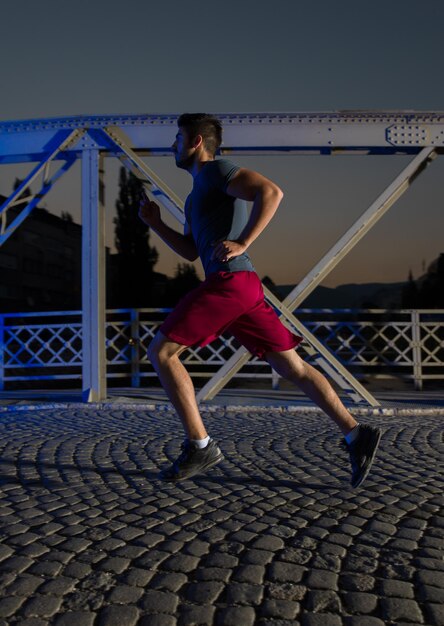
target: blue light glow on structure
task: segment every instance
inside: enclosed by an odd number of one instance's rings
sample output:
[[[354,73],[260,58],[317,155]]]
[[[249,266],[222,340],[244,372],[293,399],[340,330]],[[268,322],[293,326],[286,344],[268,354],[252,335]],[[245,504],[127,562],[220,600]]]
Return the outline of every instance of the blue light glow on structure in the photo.
[[[177,115],[155,115],[85,116],[19,121],[0,122],[0,164],[38,162],[31,172],[0,208],[1,225],[0,245],[8,238],[77,159],[82,159],[83,285],[83,396],[86,401],[98,401],[106,398],[105,325],[104,287],[105,283],[103,207],[99,192],[102,182],[101,160],[107,157],[117,158],[142,181],[147,192],[155,196],[176,219],[183,223],[183,202],[148,166],[145,159],[151,155],[170,155],[170,149],[176,130]],[[355,401],[378,405],[377,401],[314,336],[292,313],[338,263],[378,221],[411,184],[417,176],[444,148],[444,112],[423,112],[345,111],[339,112],[260,113],[249,114],[225,113],[218,115],[224,127],[224,141],[221,154],[280,154],[307,153],[329,155],[354,154],[407,154],[413,157],[410,163],[282,302],[265,288],[267,299],[279,311],[284,323],[304,335],[308,353],[342,388]],[[198,394],[200,400],[211,399],[252,356],[243,348],[236,352]],[[8,209],[19,204],[25,206],[12,222],[8,223]],[[41,184],[38,193],[26,195],[30,185],[41,176]]]

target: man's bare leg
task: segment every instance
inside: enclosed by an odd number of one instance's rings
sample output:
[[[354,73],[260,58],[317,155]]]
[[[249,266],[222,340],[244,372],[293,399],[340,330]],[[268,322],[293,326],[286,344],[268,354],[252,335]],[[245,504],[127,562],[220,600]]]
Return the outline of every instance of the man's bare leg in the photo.
[[[159,332],[149,346],[148,355],[160,379],[166,393],[180,417],[188,440],[182,447],[182,452],[170,467],[163,469],[160,474],[163,479],[173,481],[189,478],[217,464],[223,459],[223,455],[215,441],[209,438],[198,409],[194,388],[191,378],[178,357],[188,347],[171,341]]]
[[[148,351],[148,357],[156,370],[165,392],[178,414],[180,418],[188,439],[198,440],[207,437],[207,432],[203,423],[197,404],[194,387],[190,376],[178,357],[188,347],[171,341],[159,332],[150,343]]]
[[[268,352],[265,356],[270,365],[284,378],[293,382],[329,416],[337,425],[346,439],[351,461],[352,473],[351,483],[353,488],[362,484],[369,472],[378,447],[381,436],[381,429],[368,425],[358,426],[357,422],[345,407],[325,377],[313,367],[303,361],[294,350],[280,352]]]
[[[322,374],[310,365],[304,362],[294,350],[279,352],[266,352],[265,357],[271,367],[284,378],[294,383],[329,416],[338,426],[343,434],[347,435],[358,423],[345,407],[328,381]]]

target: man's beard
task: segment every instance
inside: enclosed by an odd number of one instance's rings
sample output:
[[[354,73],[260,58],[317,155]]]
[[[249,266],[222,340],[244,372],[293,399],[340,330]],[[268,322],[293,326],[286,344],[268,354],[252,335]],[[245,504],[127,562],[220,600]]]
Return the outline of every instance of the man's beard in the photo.
[[[194,159],[194,155],[191,155],[180,158],[179,159],[177,155],[175,155],[175,159],[176,165],[178,168],[185,169],[189,169],[193,163]]]

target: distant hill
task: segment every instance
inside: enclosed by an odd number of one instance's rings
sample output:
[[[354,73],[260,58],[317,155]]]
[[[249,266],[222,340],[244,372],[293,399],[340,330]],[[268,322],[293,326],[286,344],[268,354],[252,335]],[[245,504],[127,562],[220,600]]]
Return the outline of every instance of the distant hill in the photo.
[[[301,308],[401,308],[402,300],[402,292],[405,282],[397,283],[381,283],[349,284],[341,285],[335,288],[331,288],[320,286],[313,291],[301,305]],[[282,301],[291,291],[295,285],[282,285],[271,288]]]

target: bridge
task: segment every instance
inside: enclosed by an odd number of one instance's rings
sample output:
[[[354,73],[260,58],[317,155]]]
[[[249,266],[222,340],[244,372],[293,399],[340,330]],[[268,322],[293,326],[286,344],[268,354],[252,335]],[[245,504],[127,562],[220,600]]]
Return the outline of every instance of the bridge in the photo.
[[[184,222],[183,202],[148,165],[150,156],[169,155],[178,115],[159,115],[87,116],[0,122],[0,164],[37,163],[19,186],[0,207],[1,222],[0,245],[6,241],[56,183],[79,158],[81,165],[83,240],[82,247],[82,326],[83,348],[82,380],[83,398],[87,403],[106,399],[104,214],[103,193],[103,164],[105,158],[116,158],[142,181],[146,190],[180,222]],[[306,298],[328,275],[403,194],[431,161],[444,150],[444,112],[390,111],[344,111],[339,112],[249,113],[218,113],[224,127],[224,142],[221,155],[287,154],[356,155],[412,155],[409,163],[300,282],[281,303],[264,285],[267,300],[278,310],[284,324],[303,336],[306,351],[313,361],[331,377],[354,402],[376,407],[380,404],[294,314]],[[239,347],[198,393],[198,400],[211,400],[252,357],[244,348]],[[24,205],[14,219],[8,220],[8,209]],[[40,180],[38,193],[30,193],[30,184]]]

